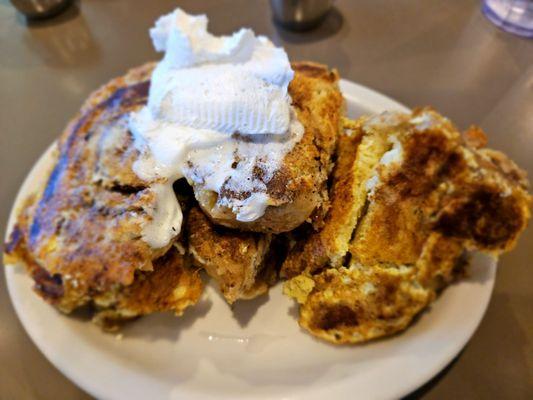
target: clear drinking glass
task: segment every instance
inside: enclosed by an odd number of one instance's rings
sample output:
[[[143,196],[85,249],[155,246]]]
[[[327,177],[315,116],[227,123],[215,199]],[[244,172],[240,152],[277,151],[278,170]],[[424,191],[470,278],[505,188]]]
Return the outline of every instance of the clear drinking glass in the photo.
[[[533,38],[533,0],[483,0],[482,10],[486,17],[496,25],[506,31],[522,36]]]

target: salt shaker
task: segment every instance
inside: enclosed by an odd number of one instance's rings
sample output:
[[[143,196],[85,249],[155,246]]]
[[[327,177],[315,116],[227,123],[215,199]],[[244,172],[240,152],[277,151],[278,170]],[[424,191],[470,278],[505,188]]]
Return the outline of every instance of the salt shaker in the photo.
[[[272,10],[274,19],[277,23],[286,28],[291,30],[300,31],[311,29],[318,25],[326,16],[332,6],[333,0],[270,0]]]
[[[54,16],[64,10],[73,1],[69,0],[11,0],[11,2],[15,8],[29,19],[40,19]]]

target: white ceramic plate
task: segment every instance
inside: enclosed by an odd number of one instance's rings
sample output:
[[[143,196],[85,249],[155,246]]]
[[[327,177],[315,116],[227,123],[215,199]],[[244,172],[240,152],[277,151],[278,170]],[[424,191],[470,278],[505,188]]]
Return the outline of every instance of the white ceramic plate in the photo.
[[[62,315],[38,298],[31,290],[31,281],[19,267],[6,267],[8,287],[16,312],[33,341],[53,364],[80,387],[100,399],[204,399],[208,398],[247,399],[338,399],[345,398],[386,399],[402,397],[426,382],[448,364],[466,344],[476,329],[487,307],[494,283],[496,263],[488,258],[475,256],[468,279],[447,289],[428,311],[406,332],[398,336],[364,345],[336,347],[314,339],[299,328],[296,321],[297,310],[292,301],[282,295],[279,284],[266,296],[238,304],[231,310],[213,287],[208,287],[202,301],[179,318],[164,314],[149,316],[131,324],[124,330],[122,339],[102,332],[89,322]],[[404,106],[374,91],[347,81],[341,81],[341,87],[347,101],[349,115],[354,117],[364,113],[374,113],[386,110],[407,110]],[[17,204],[41,178],[52,160],[50,148],[34,167],[20,191]],[[9,226],[15,221],[12,213]]]

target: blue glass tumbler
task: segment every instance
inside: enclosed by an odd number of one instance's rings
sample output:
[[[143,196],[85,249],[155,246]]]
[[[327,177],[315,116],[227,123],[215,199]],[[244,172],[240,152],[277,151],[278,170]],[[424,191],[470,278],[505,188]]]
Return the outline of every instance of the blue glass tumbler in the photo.
[[[482,11],[489,20],[502,29],[511,33],[526,37],[533,38],[533,0],[483,0]]]

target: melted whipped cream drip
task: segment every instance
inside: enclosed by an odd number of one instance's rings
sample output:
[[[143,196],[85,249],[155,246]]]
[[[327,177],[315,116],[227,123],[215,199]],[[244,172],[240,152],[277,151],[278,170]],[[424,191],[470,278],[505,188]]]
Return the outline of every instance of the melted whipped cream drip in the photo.
[[[271,180],[285,156],[303,136],[304,129],[297,119],[293,110],[288,134],[282,135],[234,135],[214,146],[195,149],[189,153],[187,166],[183,170],[184,175],[191,181],[219,194],[218,204],[230,208],[236,216],[237,220],[247,222],[255,220],[263,215],[266,208],[269,204],[266,183]],[[249,193],[249,196],[241,199],[223,195],[226,193]]]
[[[172,185],[164,184],[153,184],[150,188],[156,200],[155,208],[156,212],[153,213],[151,223],[147,224],[143,227],[143,238],[151,240],[148,243],[155,248],[160,248],[166,246],[174,236],[180,232],[183,218],[181,209],[176,199]]]
[[[132,168],[141,179],[157,183],[150,188],[156,197],[156,204],[152,212],[152,222],[143,227],[143,239],[154,248],[163,247],[179,233],[182,220],[181,211],[172,190],[172,183],[184,176],[190,182],[218,194],[218,205],[230,208],[240,221],[252,221],[262,216],[269,203],[266,184],[278,169],[284,157],[302,137],[304,130],[290,104],[288,85],[294,75],[284,49],[275,47],[266,37],[258,37],[249,29],[242,29],[230,36],[216,37],[207,32],[207,16],[191,16],[177,8],[173,13],[161,17],[150,31],[154,47],[166,53],[153,72],[147,106],[130,116],[129,126],[141,155]],[[226,196],[222,194],[232,192],[246,195]],[[258,168],[262,171],[259,179],[256,172]]]

